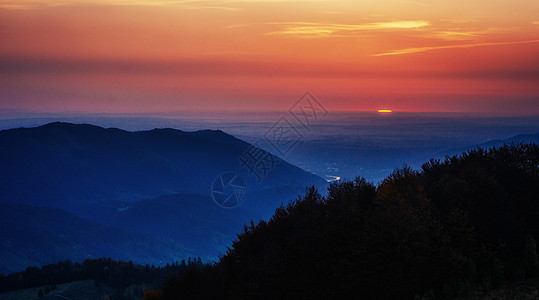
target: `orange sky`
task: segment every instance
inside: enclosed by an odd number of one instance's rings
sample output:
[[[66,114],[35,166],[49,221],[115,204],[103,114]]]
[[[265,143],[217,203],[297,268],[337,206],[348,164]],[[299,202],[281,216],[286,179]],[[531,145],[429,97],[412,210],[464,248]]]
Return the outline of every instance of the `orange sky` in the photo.
[[[453,111],[539,114],[539,0],[494,1],[444,1],[408,0],[346,1],[228,0],[222,1],[68,0],[0,1],[0,109],[27,109],[41,111],[134,112],[184,110],[284,110],[308,89],[330,110],[375,110],[387,108],[397,111]]]

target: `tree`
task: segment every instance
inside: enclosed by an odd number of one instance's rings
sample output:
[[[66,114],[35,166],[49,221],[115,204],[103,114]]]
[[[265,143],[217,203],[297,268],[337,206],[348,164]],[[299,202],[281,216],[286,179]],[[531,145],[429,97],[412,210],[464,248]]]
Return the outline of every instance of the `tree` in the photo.
[[[143,300],[159,300],[163,299],[163,295],[161,290],[157,289],[152,289],[154,290],[146,290],[144,294]]]

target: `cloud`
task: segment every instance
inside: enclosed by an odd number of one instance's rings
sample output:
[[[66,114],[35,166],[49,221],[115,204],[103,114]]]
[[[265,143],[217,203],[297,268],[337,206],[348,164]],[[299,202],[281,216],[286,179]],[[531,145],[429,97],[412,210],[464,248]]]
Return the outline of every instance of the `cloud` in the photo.
[[[280,22],[268,23],[268,24],[281,26],[282,30],[273,31],[266,34],[270,35],[277,35],[290,37],[309,38],[345,37],[356,36],[362,31],[383,30],[408,29],[416,29],[430,25],[429,21],[419,20],[411,20],[407,21],[379,22],[372,23],[356,24],[317,23],[315,22]]]
[[[380,53],[376,54],[372,54],[371,56],[384,56],[397,55],[417,53],[428,51],[446,49],[468,48],[475,47],[487,46],[506,45],[526,44],[533,43],[538,43],[539,40],[530,40],[526,41],[522,41],[502,42],[490,42],[470,44],[449,45],[443,46],[433,46],[410,48],[402,49],[389,52]]]
[[[456,41],[463,40],[470,40],[481,36],[488,32],[484,31],[462,31],[452,30],[450,31],[439,31],[431,33],[430,36],[441,39],[446,40]]]
[[[480,28],[469,26],[468,28],[460,27],[456,27],[442,28],[438,30],[436,29],[427,32],[423,35],[427,37],[432,37],[436,38],[450,41],[469,40],[480,38],[484,38],[488,36],[493,34],[498,36],[522,31],[522,28],[516,27],[486,27]]]
[[[483,16],[467,16],[469,17],[453,18],[443,18],[438,20],[440,21],[452,24],[461,24],[476,23],[481,21],[485,19],[485,17]]]

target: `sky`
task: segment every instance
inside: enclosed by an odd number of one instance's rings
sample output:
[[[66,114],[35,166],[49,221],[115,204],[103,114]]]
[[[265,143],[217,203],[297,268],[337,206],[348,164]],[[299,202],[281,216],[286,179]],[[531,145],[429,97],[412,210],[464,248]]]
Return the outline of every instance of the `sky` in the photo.
[[[287,110],[304,92],[309,91],[330,111],[375,111],[381,109],[421,112],[477,112],[491,114],[539,114],[539,0],[455,0],[451,1],[431,0],[319,0],[213,0],[148,1],[144,0],[0,0],[0,111],[25,110],[43,112],[84,112],[137,113],[141,112]]]

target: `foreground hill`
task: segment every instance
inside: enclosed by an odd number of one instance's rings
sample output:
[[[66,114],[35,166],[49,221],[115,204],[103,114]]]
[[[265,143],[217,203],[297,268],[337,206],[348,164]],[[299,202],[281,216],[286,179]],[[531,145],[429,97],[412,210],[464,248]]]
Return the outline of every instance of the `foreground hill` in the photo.
[[[272,219],[248,225],[226,254],[215,264],[184,271],[164,284],[163,299],[294,299],[417,298],[460,298],[486,295],[493,289],[507,282],[539,277],[539,258],[537,248],[539,236],[539,146],[534,144],[522,145],[518,144],[488,150],[478,149],[441,161],[433,160],[423,165],[420,173],[407,167],[396,170],[377,187],[361,179],[336,183],[331,186],[327,197],[323,197],[313,187],[302,199],[277,209]]]
[[[84,280],[56,285],[42,286],[36,287],[0,294],[0,299],[7,300],[46,300],[69,299],[86,300],[105,299],[109,299],[117,294],[117,290],[104,285],[100,284],[93,280]]]
[[[72,299],[139,299],[144,295],[144,291],[162,284],[166,278],[188,268],[202,265],[200,259],[184,261],[160,267],[146,265],[142,266],[129,262],[101,258],[99,259],[87,259],[81,263],[74,263],[68,260],[40,267],[30,267],[22,272],[6,275],[0,274],[0,299],[27,299],[38,298],[40,288],[43,295],[49,299],[67,298]],[[101,298],[99,295],[105,296],[107,293],[110,297]]]

